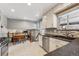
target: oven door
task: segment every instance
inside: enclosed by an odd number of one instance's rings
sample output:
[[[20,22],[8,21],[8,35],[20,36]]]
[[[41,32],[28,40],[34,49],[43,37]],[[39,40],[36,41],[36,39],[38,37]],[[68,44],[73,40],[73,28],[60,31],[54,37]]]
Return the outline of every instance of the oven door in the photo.
[[[4,44],[1,48],[1,56],[7,56],[8,54],[8,43]]]

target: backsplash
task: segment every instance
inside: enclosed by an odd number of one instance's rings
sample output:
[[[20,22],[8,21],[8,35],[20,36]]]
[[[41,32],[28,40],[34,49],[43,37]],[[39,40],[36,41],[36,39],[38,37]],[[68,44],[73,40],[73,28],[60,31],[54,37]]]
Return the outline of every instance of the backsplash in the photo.
[[[51,34],[55,35],[59,35],[67,37],[70,37],[79,38],[79,31],[75,30],[71,31],[67,30],[59,30],[51,28],[52,29],[47,29],[45,30],[45,34],[49,34],[53,35]]]
[[[57,33],[57,29],[53,28],[49,28],[45,30],[45,34],[50,34]]]

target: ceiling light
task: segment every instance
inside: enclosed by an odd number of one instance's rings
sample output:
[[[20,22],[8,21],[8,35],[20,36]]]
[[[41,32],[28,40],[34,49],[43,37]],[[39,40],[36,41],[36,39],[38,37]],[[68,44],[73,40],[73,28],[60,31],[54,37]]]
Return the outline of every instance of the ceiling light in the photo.
[[[31,3],[27,3],[28,6],[31,6]]]
[[[27,19],[27,17],[24,17],[24,19]]]
[[[45,16],[44,16],[45,18],[47,17]]]
[[[27,17],[23,17],[23,19],[30,19]]]
[[[36,14],[36,18],[37,17],[40,15]]]
[[[15,9],[11,9],[11,12],[15,12]]]

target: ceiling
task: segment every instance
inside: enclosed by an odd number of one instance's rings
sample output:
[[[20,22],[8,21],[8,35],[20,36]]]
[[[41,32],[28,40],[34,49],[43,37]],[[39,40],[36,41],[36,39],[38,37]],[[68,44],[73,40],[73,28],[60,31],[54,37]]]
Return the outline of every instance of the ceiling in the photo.
[[[57,4],[53,3],[31,3],[31,5],[26,3],[0,3],[0,9],[2,13],[3,14],[9,18],[14,19],[20,19],[24,20],[37,21],[41,18],[43,14],[51,8],[55,6]]]

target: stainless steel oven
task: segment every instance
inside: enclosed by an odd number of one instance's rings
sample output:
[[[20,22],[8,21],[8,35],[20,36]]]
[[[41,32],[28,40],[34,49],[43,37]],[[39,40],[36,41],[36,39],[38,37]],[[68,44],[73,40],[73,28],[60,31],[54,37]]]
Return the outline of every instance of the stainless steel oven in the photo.
[[[7,43],[1,47],[1,56],[7,56],[8,54],[8,43]]]
[[[7,38],[1,38],[0,47],[0,56],[8,56],[8,42]]]

